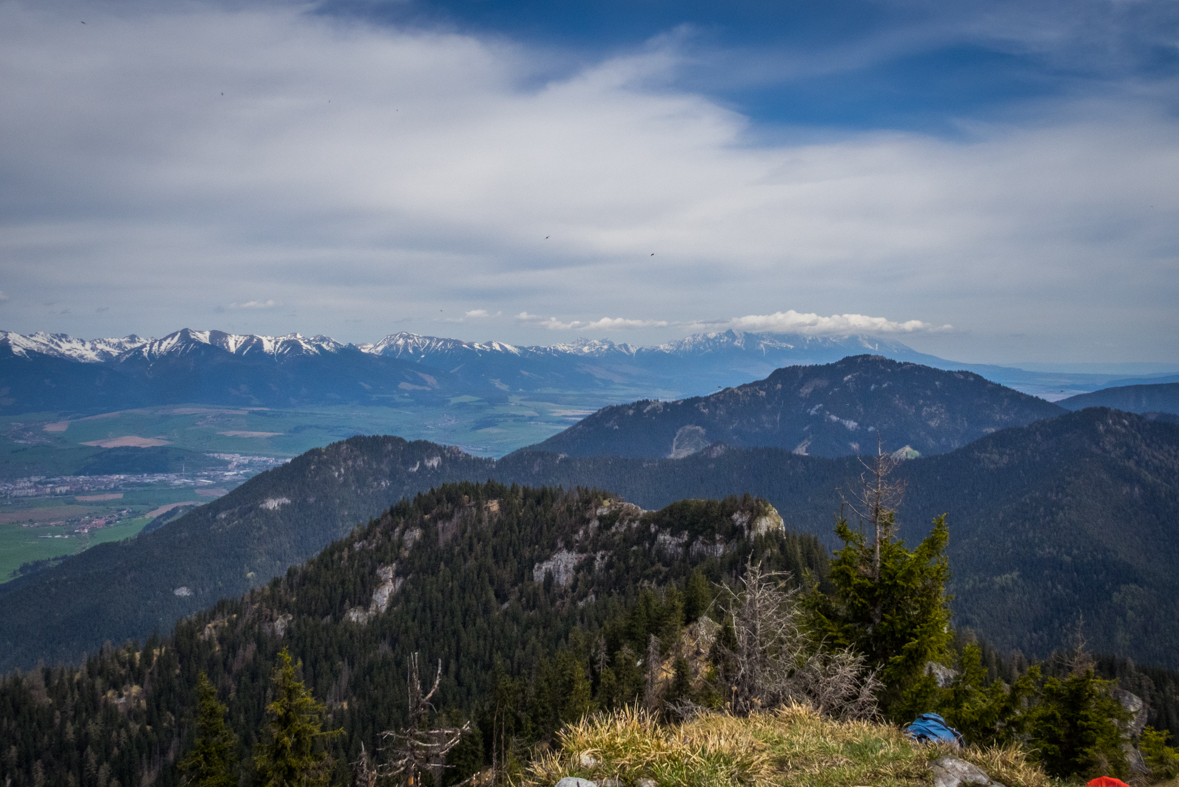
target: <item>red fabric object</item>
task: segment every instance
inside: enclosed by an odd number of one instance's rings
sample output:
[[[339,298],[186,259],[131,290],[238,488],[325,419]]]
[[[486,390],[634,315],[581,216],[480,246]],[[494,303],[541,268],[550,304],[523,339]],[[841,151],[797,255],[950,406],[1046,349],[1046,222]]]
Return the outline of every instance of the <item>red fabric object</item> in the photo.
[[[1120,780],[1112,777],[1103,776],[1094,779],[1087,783],[1087,787],[1128,787],[1128,785]]]

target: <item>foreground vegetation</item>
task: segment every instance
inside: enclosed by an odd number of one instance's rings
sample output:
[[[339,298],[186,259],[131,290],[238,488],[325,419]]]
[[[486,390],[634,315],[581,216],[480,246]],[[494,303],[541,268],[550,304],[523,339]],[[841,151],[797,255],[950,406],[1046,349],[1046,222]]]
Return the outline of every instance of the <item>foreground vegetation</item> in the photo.
[[[283,783],[274,774],[301,774],[313,783],[345,784],[354,763],[372,761],[372,776],[404,778],[419,767],[422,784],[447,785],[473,779],[534,783],[573,772],[680,784],[781,783],[881,784],[919,781],[930,752],[904,744],[897,726],[918,711],[939,710],[978,747],[966,753],[1009,787],[1102,774],[1129,775],[1123,742],[1126,716],[1080,653],[1039,665],[1019,664],[948,630],[946,528],[941,521],[912,549],[895,539],[893,512],[870,493],[862,499],[865,526],[839,525],[843,546],[831,559],[813,537],[788,533],[772,507],[752,497],[684,501],[647,513],[600,492],[463,483],[447,485],[405,501],[279,580],[180,622],[170,637],[106,648],[79,668],[42,666],[0,681],[0,762],[12,787]],[[1160,733],[1147,729],[1139,743],[1154,778],[1166,777],[1179,758]],[[958,670],[944,686],[925,668],[929,660]],[[195,782],[193,762],[221,762]]]
[[[897,726],[870,721],[841,721],[825,718],[809,707],[795,704],[741,718],[726,713],[707,713],[679,724],[660,724],[651,714],[632,708],[591,717],[561,730],[558,749],[540,755],[520,781],[523,786],[543,787],[568,774],[601,782],[613,778],[630,785],[646,777],[660,786],[693,785],[704,787],[750,784],[789,785],[806,784],[815,787],[853,787],[857,785],[928,785],[930,761],[949,755],[971,762],[1008,787],[1047,787],[1054,782],[1016,745],[992,748],[917,745]]]

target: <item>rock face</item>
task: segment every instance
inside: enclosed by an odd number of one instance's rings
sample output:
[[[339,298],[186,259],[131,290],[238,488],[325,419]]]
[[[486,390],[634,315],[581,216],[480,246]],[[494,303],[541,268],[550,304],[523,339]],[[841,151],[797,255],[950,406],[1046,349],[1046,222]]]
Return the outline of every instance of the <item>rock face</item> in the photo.
[[[934,787],[958,787],[962,785],[980,785],[984,787],[1004,787],[1000,783],[993,781],[988,774],[979,767],[958,758],[946,756],[932,762],[930,766],[934,777]]]
[[[555,787],[597,787],[596,783],[592,781],[575,777],[564,777],[556,783]]]

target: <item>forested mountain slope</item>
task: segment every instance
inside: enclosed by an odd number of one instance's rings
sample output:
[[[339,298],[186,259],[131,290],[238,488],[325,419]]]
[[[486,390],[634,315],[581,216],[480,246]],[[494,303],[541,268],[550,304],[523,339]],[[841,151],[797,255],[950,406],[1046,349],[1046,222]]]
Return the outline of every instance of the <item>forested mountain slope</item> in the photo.
[[[996,430],[1058,415],[1062,408],[989,381],[970,372],[947,372],[916,364],[892,361],[879,356],[859,355],[821,366],[795,366],[779,369],[765,379],[705,396],[670,402],[646,400],[630,404],[607,407],[532,448],[575,456],[612,456],[680,459],[718,441],[736,447],[777,447],[812,456],[839,456],[877,452],[878,436],[890,450],[908,446],[923,455],[945,453]]]
[[[957,625],[972,627],[998,647],[1042,655],[1063,644],[1080,617],[1094,651],[1132,657],[1135,661],[1179,667],[1179,578],[1173,570],[1179,558],[1179,426],[1113,410],[1095,408],[992,434],[952,453],[902,463],[895,474],[908,488],[899,512],[901,535],[913,541],[923,535],[934,515],[949,513],[951,585]],[[779,509],[790,528],[828,538],[841,490],[855,490],[863,467],[857,458],[821,459],[795,456],[779,449],[737,449],[715,446],[683,460],[648,460],[602,457],[576,458],[524,451],[501,460],[496,473],[548,484],[587,483],[611,489],[646,507],[687,496],[722,496],[738,490],[765,497]]]
[[[1073,411],[1091,407],[1109,407],[1140,414],[1151,412],[1179,414],[1179,383],[1164,383],[1149,385],[1136,385],[1108,388],[1067,398],[1057,402],[1060,406]]]
[[[491,760],[492,737],[498,735],[514,749],[551,736],[562,723],[578,719],[589,709],[592,695],[606,709],[641,701],[645,690],[643,660],[672,653],[684,625],[698,619],[712,599],[710,581],[730,580],[751,557],[770,569],[826,576],[826,554],[815,538],[788,533],[767,503],[749,498],[686,502],[645,514],[600,492],[520,488],[490,483],[453,485],[404,501],[279,580],[178,622],[174,636],[150,641],[144,648],[108,649],[80,671],[40,670],[0,680],[0,704],[12,714],[0,719],[6,766],[16,785],[32,785],[38,769],[45,784],[68,784],[70,774],[100,772],[124,785],[178,785],[175,759],[189,746],[197,672],[204,671],[229,701],[229,718],[248,753],[263,725],[277,652],[284,647],[302,664],[301,676],[316,698],[327,702],[331,716],[326,728],[344,731],[329,740],[339,766],[332,783],[343,784],[362,744],[375,756],[385,744],[376,734],[404,725],[409,658],[418,652],[426,682],[439,662],[444,670],[434,705],[450,720],[470,719],[476,728],[453,759],[452,784]]]
[[[450,480],[486,478],[494,463],[427,442],[409,442],[393,437],[358,437],[304,454],[287,464],[253,478],[224,497],[199,508],[160,529],[125,542],[102,544],[70,558],[56,567],[0,585],[0,671],[33,664],[38,660],[76,660],[84,650],[94,651],[106,640],[142,639],[155,630],[168,632],[175,620],[264,583],[302,561],[399,500]]]
[[[140,539],[98,548],[0,588],[0,668],[74,657],[103,643],[167,630],[175,619],[278,575],[402,497],[446,481],[495,479],[508,483],[605,488],[648,509],[686,498],[718,498],[747,492],[768,499],[780,512],[788,528],[817,535],[828,543],[841,495],[855,489],[863,468],[857,456],[834,459],[798,456],[782,449],[713,447],[684,459],[577,458],[542,452],[520,452],[493,463],[427,443],[388,438],[356,438],[313,451]],[[1130,656],[1140,663],[1179,666],[1178,585],[1172,566],[1179,560],[1179,426],[1112,410],[1092,409],[995,433],[957,451],[903,463],[896,473],[909,487],[900,511],[901,534],[912,541],[925,533],[934,515],[949,513],[953,606],[959,624],[974,627],[995,645],[1041,655],[1061,644],[1081,613],[1094,651]],[[184,586],[193,596],[175,595]]]

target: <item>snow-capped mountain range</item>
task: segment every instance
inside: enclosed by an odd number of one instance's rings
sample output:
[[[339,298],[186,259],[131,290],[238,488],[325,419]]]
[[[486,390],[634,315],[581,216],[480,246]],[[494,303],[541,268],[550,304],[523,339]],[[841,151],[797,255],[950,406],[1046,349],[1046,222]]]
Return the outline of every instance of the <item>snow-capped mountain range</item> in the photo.
[[[653,355],[685,356],[737,351],[766,356],[783,352],[815,352],[876,353],[918,355],[913,350],[899,343],[858,335],[845,337],[779,336],[732,331],[697,334],[672,342],[643,348],[604,340],[583,339],[546,346],[518,346],[496,341],[481,343],[402,332],[389,335],[375,343],[345,344],[323,335],[305,337],[297,332],[278,337],[232,334],[215,330],[194,330],[186,328],[156,340],[135,335],[119,338],[81,339],[64,334],[39,332],[26,335],[0,330],[0,346],[8,346],[14,354],[23,357],[32,352],[47,356],[88,363],[102,363],[135,357],[150,360],[169,355],[185,355],[202,345],[216,347],[237,356],[264,355],[275,357],[337,353],[350,347],[370,355],[422,361],[461,354],[548,357],[572,356],[587,358]]]
[[[47,411],[102,412],[157,404],[199,403],[278,408],[346,404],[397,406],[430,401],[443,407],[455,397],[470,396],[490,405],[533,395],[602,406],[645,398],[674,399],[704,394],[758,380],[781,367],[832,363],[853,355],[872,354],[942,369],[974,371],[993,381],[1039,395],[1069,386],[1077,390],[1094,390],[1110,383],[1107,377],[1078,382],[1083,374],[1069,378],[1001,367],[962,364],[919,353],[898,342],[862,335],[835,337],[724,332],[696,334],[674,342],[644,347],[587,339],[546,346],[519,346],[497,341],[473,342],[401,332],[372,343],[342,343],[326,336],[260,336],[184,328],[157,340],[132,336],[87,340],[56,333],[19,334],[0,330],[0,415]]]
[[[325,336],[305,337],[296,333],[274,337],[185,328],[158,339],[135,336],[86,340],[64,334],[0,332],[0,414],[62,410],[98,412],[156,404],[193,403],[275,407],[348,404],[393,405],[429,402],[444,404],[457,396],[473,396],[491,405],[521,395],[570,396],[602,406],[643,397],[678,398],[760,379],[782,366],[833,362],[849,355],[877,352],[899,360],[928,360],[904,345],[861,336],[843,337],[780,336],[729,331],[691,336],[679,341],[645,348],[588,338],[549,346],[518,346],[502,342],[473,342],[401,332],[372,343],[346,344]]]

